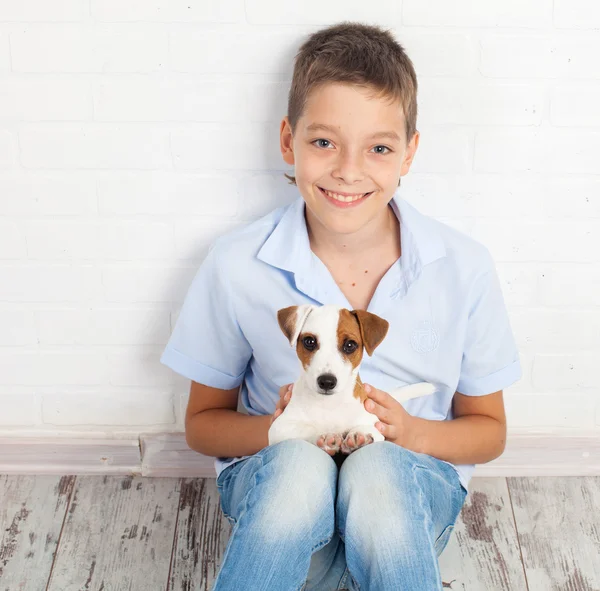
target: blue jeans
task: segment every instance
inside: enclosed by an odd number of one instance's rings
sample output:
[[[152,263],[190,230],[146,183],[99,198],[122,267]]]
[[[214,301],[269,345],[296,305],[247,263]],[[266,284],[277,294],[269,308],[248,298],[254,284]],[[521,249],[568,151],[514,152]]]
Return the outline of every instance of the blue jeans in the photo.
[[[413,452],[389,442],[379,442],[368,445],[350,454],[339,469],[328,454],[310,443],[300,440],[289,440],[265,448],[253,456],[225,468],[217,480],[221,509],[234,528],[212,591],[331,591],[342,589],[369,591],[430,591],[443,589],[437,558],[448,542],[467,493],[452,466],[428,455]]]

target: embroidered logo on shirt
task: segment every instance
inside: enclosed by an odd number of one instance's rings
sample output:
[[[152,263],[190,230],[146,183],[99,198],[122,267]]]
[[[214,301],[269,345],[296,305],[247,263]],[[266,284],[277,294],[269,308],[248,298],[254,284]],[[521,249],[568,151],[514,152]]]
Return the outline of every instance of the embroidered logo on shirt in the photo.
[[[438,348],[440,340],[439,333],[433,325],[431,321],[421,321],[419,327],[412,332],[411,339],[411,345],[414,350],[419,353],[426,353],[434,351]]]

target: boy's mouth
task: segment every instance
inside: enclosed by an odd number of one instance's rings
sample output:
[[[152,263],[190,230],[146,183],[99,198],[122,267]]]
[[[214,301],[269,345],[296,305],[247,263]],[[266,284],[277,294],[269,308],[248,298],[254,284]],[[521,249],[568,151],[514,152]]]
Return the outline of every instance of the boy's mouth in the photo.
[[[373,191],[367,193],[352,195],[343,195],[318,187],[322,194],[329,199],[339,204],[353,204],[367,197],[373,193]]]

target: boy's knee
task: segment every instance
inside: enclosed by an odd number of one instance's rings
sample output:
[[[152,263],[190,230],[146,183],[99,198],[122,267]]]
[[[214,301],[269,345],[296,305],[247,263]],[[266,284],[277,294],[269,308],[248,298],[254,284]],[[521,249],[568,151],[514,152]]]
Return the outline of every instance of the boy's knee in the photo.
[[[298,439],[291,439],[276,444],[268,448],[269,452],[269,462],[275,464],[280,473],[290,472],[294,476],[298,477],[304,475],[310,478],[318,474],[321,479],[330,482],[335,481],[337,474],[337,468],[331,456],[316,446],[304,440]]]
[[[335,494],[336,496],[337,469],[332,459],[327,453],[306,441],[296,440],[288,440],[273,446],[271,458],[265,458],[264,472],[256,478],[258,484],[262,479],[265,489],[255,501],[255,516],[262,523],[261,528],[266,536],[294,535],[313,528],[318,524],[333,532]]]

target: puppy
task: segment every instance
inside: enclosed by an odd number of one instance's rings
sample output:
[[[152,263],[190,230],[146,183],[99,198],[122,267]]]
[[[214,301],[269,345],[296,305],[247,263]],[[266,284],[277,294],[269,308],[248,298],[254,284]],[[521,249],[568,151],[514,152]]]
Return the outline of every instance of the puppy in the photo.
[[[288,439],[300,438],[316,445],[319,438],[324,437],[325,449],[346,454],[358,449],[358,434],[364,434],[364,445],[386,439],[374,426],[379,419],[363,407],[367,397],[358,373],[364,350],[370,356],[385,337],[389,326],[387,321],[374,314],[361,310],[352,311],[332,305],[315,306],[302,305],[288,307],[278,311],[278,322],[290,345],[295,348],[303,370],[294,384],[292,397],[284,411],[272,424],[268,432],[269,446]],[[430,383],[419,383],[396,390],[390,394],[400,402],[416,397],[431,394],[436,388]],[[328,446],[328,441],[333,436],[334,444]]]

